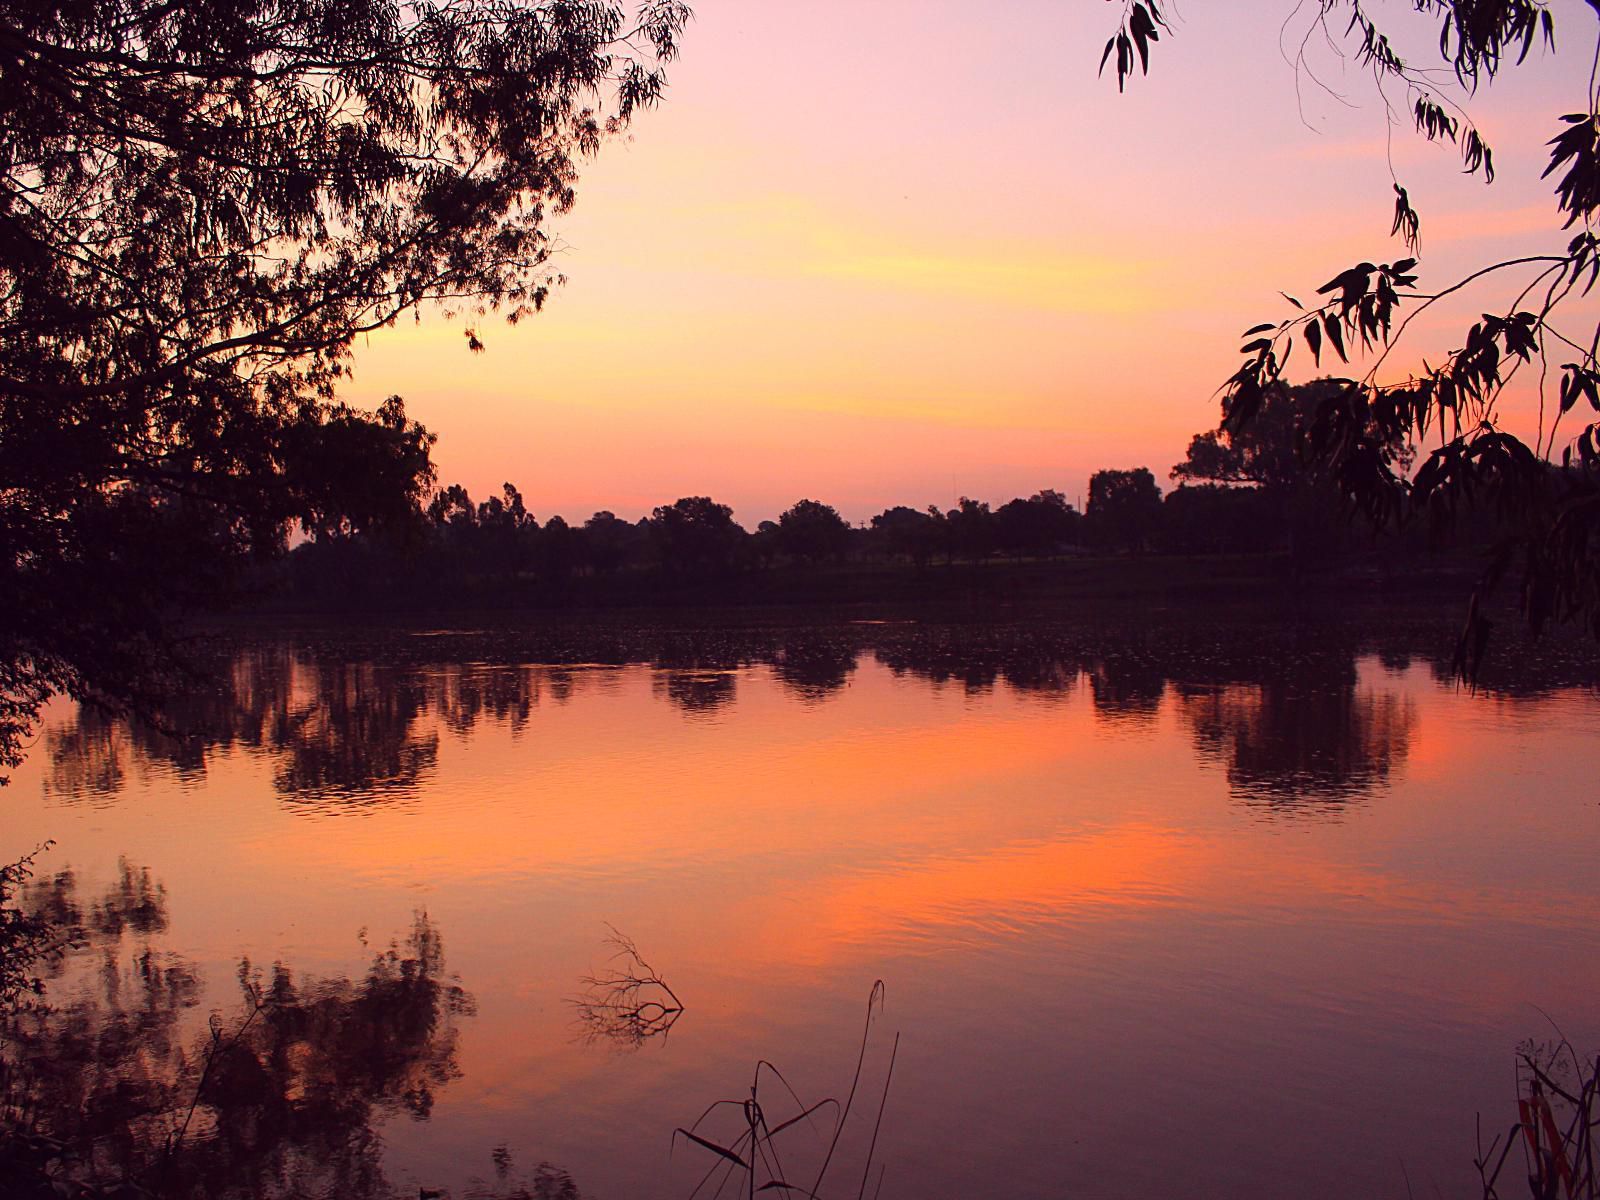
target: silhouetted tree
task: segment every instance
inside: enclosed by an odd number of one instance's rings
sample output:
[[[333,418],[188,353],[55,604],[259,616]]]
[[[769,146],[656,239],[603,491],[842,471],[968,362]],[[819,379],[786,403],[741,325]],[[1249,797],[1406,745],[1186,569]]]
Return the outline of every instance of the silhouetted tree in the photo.
[[[1148,546],[1157,530],[1161,514],[1161,495],[1153,476],[1146,467],[1125,470],[1100,470],[1089,480],[1089,499],[1085,516],[1089,528],[1096,541],[1104,547],[1138,551]]]
[[[367,414],[333,401],[355,338],[426,302],[504,311],[513,319],[539,307],[550,284],[548,218],[572,206],[578,162],[658,98],[688,10],[677,0],[648,0],[635,19],[606,2],[468,0],[423,6],[380,0],[308,5],[201,0],[175,4],[2,0],[0,15],[0,451],[0,764],[12,764],[43,699],[56,690],[109,703],[151,705],[161,693],[174,614],[229,598],[241,564],[281,551],[293,523],[315,536],[361,529],[407,513],[431,480],[430,435],[407,418],[398,398]]]
[[[948,534],[954,552],[972,561],[977,561],[988,557],[995,549],[997,532],[994,517],[987,502],[979,502],[963,496],[955,509],[950,510],[946,517]]]
[[[560,580],[566,578],[578,564],[581,554],[580,536],[557,514],[551,517],[539,533],[537,542],[539,571],[545,579]]]
[[[521,494],[510,482],[505,482],[500,497],[492,496],[478,505],[476,555],[480,569],[503,579],[514,577],[528,565],[531,542],[541,537],[537,521],[526,509]]]
[[[947,514],[934,505],[929,505],[926,511],[929,519],[934,544],[944,558],[946,565],[953,564],[956,552],[956,546],[952,526]]]
[[[506,527],[504,504],[498,497],[477,505],[463,485],[452,484],[436,491],[426,510],[426,517],[431,527],[422,566],[430,592],[436,595],[445,586],[461,587],[494,569],[492,555],[486,552],[490,541],[495,541],[514,558],[523,531]],[[480,520],[488,520],[499,526],[492,535],[480,526]]]
[[[1184,460],[1172,467],[1171,478],[1184,482],[1203,483],[1247,484],[1271,490],[1289,490],[1306,474],[1297,456],[1297,447],[1316,406],[1317,399],[1339,385],[1325,382],[1319,387],[1314,385],[1291,388],[1284,384],[1269,390],[1255,420],[1239,430],[1220,429],[1197,434],[1192,438]]]
[[[440,527],[459,530],[469,528],[477,523],[478,511],[463,485],[453,484],[437,491],[427,507],[427,514],[430,520]]]
[[[871,528],[884,552],[888,554],[909,558],[919,567],[925,566],[941,544],[941,533],[935,515],[901,505],[891,508],[871,519]]]
[[[705,574],[727,571],[745,531],[732,520],[732,509],[705,497],[685,497],[668,506],[654,508],[649,527],[661,561],[673,573]]]
[[[1077,541],[1079,516],[1060,493],[1047,488],[1027,500],[1019,498],[1010,501],[995,512],[995,526],[998,544],[1006,552],[1015,556],[1052,554],[1059,546],[1073,544]]]
[[[1049,529],[1050,536],[1057,545],[1074,545],[1080,540],[1083,516],[1072,506],[1064,495],[1055,489],[1046,488],[1029,497],[1029,503],[1041,525]]]
[[[618,518],[610,511],[602,510],[594,514],[582,527],[582,544],[585,561],[597,574],[609,574],[627,562],[642,540],[636,527]]]
[[[292,520],[323,538],[341,539],[414,518],[414,502],[431,476],[430,435],[407,419],[397,399],[369,418],[335,406],[301,416],[270,435],[267,449],[253,441],[250,420],[212,430],[211,415],[187,410],[171,419],[194,423],[170,436],[204,440],[205,449],[149,446],[145,434],[166,419],[161,408],[100,418],[91,406],[29,400],[14,404],[0,379],[0,609],[0,766],[14,766],[40,705],[54,691],[115,709],[131,705],[151,712],[178,688],[183,660],[170,632],[180,615],[237,597],[245,565],[282,550]],[[167,465],[166,454],[203,466]],[[258,452],[272,459],[266,467],[249,461]],[[0,248],[0,291],[4,291],[4,250]],[[0,329],[9,301],[0,296]]]
[[[12,863],[0,863],[0,1014],[13,1011],[43,992],[45,976],[73,942],[72,933],[37,910],[39,906],[18,904],[18,897],[32,878],[37,857],[37,852]]]
[[[822,559],[834,559],[842,556],[849,543],[850,527],[833,507],[808,499],[802,499],[781,515],[778,524],[778,543],[782,552],[807,564],[813,564]]]
[[[1184,460],[1173,467],[1170,477],[1189,482],[1259,491],[1259,501],[1253,504],[1240,498],[1224,498],[1216,489],[1192,494],[1165,508],[1174,514],[1181,508],[1191,521],[1206,507],[1218,521],[1254,518],[1267,526],[1253,539],[1243,529],[1221,534],[1236,545],[1252,543],[1269,547],[1283,539],[1298,560],[1335,548],[1340,540],[1342,497],[1334,481],[1312,461],[1307,463],[1303,452],[1320,404],[1343,387],[1339,382],[1325,379],[1291,387],[1281,381],[1268,389],[1256,418],[1246,427],[1204,432],[1193,437]],[[1388,444],[1383,452],[1398,464],[1410,462],[1411,448],[1402,444]]]
[[[1262,553],[1279,549],[1284,539],[1285,513],[1263,489],[1205,483],[1182,485],[1166,493],[1162,500],[1161,543],[1168,552],[1180,554],[1211,553]]]
[[[750,536],[751,547],[763,568],[770,568],[780,549],[780,529],[778,523],[767,519],[758,524],[756,531]]]

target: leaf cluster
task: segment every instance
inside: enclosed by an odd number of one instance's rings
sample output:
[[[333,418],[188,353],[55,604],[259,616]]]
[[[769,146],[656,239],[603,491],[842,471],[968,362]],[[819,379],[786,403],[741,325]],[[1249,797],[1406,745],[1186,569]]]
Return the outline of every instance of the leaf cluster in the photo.
[[[1107,40],[1100,61],[1100,71],[1102,75],[1114,52],[1116,57],[1116,74],[1119,93],[1124,89],[1126,81],[1132,74],[1136,56],[1142,74],[1148,74],[1149,52],[1150,45],[1159,41],[1160,32],[1170,28],[1158,0],[1136,0],[1124,5],[1124,12],[1118,31]]]
[[[1552,147],[1551,160],[1542,177],[1547,177],[1561,169],[1566,169],[1557,185],[1558,207],[1568,215],[1563,227],[1569,227],[1581,219],[1586,221],[1600,204],[1600,114],[1592,113],[1567,114],[1561,120],[1568,126],[1549,142]]]

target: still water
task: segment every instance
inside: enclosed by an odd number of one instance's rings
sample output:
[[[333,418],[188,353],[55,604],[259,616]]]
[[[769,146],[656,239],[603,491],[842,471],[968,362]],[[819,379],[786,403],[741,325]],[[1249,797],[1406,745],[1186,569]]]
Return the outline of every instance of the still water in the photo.
[[[1515,1120],[1514,1050],[1559,1028],[1582,1050],[1600,1049],[1600,814],[1594,782],[1600,711],[1594,664],[1549,647],[1473,694],[1449,683],[1449,631],[1424,621],[1375,633],[1370,624],[1190,623],[1164,631],[861,624],[776,630],[302,631],[214,646],[224,682],[196,686],[164,735],[61,706],[5,794],[0,859],[52,838],[29,896],[86,931],[17,1043],[36,1114],[76,1112],[98,1140],[85,1162],[137,1161],[185,1120],[191,1174],[208,1194],[508,1194],[686,1197],[721,1158],[673,1133],[719,1100],[745,1100],[759,1059],[758,1096],[770,1126],[851,1087],[874,983],[881,980],[854,1102],[821,1192],[894,1196],[1476,1196],[1475,1117],[1488,1138]],[[765,1147],[792,1183],[813,1184],[837,1111],[827,1106]],[[656,1005],[629,1021],[589,979],[649,975],[607,939],[627,938],[660,981],[619,998]],[[697,1131],[726,1146],[743,1133],[745,1110],[722,1106]]]

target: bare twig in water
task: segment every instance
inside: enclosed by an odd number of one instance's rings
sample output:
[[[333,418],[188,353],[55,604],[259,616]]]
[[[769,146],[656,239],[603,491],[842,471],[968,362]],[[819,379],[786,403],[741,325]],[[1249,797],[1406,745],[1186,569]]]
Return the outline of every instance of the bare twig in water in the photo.
[[[571,1000],[587,1041],[605,1040],[626,1048],[636,1048],[653,1038],[667,1036],[685,1008],[670,986],[640,954],[634,941],[609,925],[610,934],[605,943],[612,947],[611,970],[580,978],[582,992]]]

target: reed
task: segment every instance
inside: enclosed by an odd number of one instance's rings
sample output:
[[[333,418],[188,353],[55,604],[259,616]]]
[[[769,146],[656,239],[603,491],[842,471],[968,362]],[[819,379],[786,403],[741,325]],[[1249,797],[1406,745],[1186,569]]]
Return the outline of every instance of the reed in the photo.
[[[884,1008],[884,983],[878,979],[870,990],[856,1065],[844,1102],[830,1096],[806,1105],[776,1066],[764,1059],[756,1063],[747,1099],[714,1101],[692,1125],[674,1130],[673,1145],[680,1136],[717,1158],[692,1190],[690,1200],[707,1193],[712,1200],[742,1194],[750,1200],[760,1192],[777,1192],[821,1199],[859,1091],[875,1023]],[[820,1164],[809,1187],[789,1180],[778,1138],[804,1124],[816,1130],[815,1116],[831,1108],[834,1122]],[[899,1041],[898,1032],[893,1039],[856,1198],[864,1200],[872,1179],[878,1139],[889,1093]],[[717,1114],[731,1108],[739,1111],[738,1137],[719,1142],[701,1132],[702,1127]],[[764,1080],[780,1085],[796,1113],[772,1125],[762,1093]],[[879,1165],[873,1196],[881,1190],[885,1169]]]
[[[1600,1124],[1600,1057],[1581,1059],[1564,1035],[1553,1042],[1526,1043],[1517,1054],[1518,1120],[1503,1134],[1497,1134],[1485,1148],[1480,1128],[1475,1162],[1481,1182],[1483,1200],[1502,1200],[1499,1181],[1515,1149],[1520,1147],[1529,1194],[1536,1200],[1600,1200],[1600,1173],[1597,1169],[1595,1141]]]

